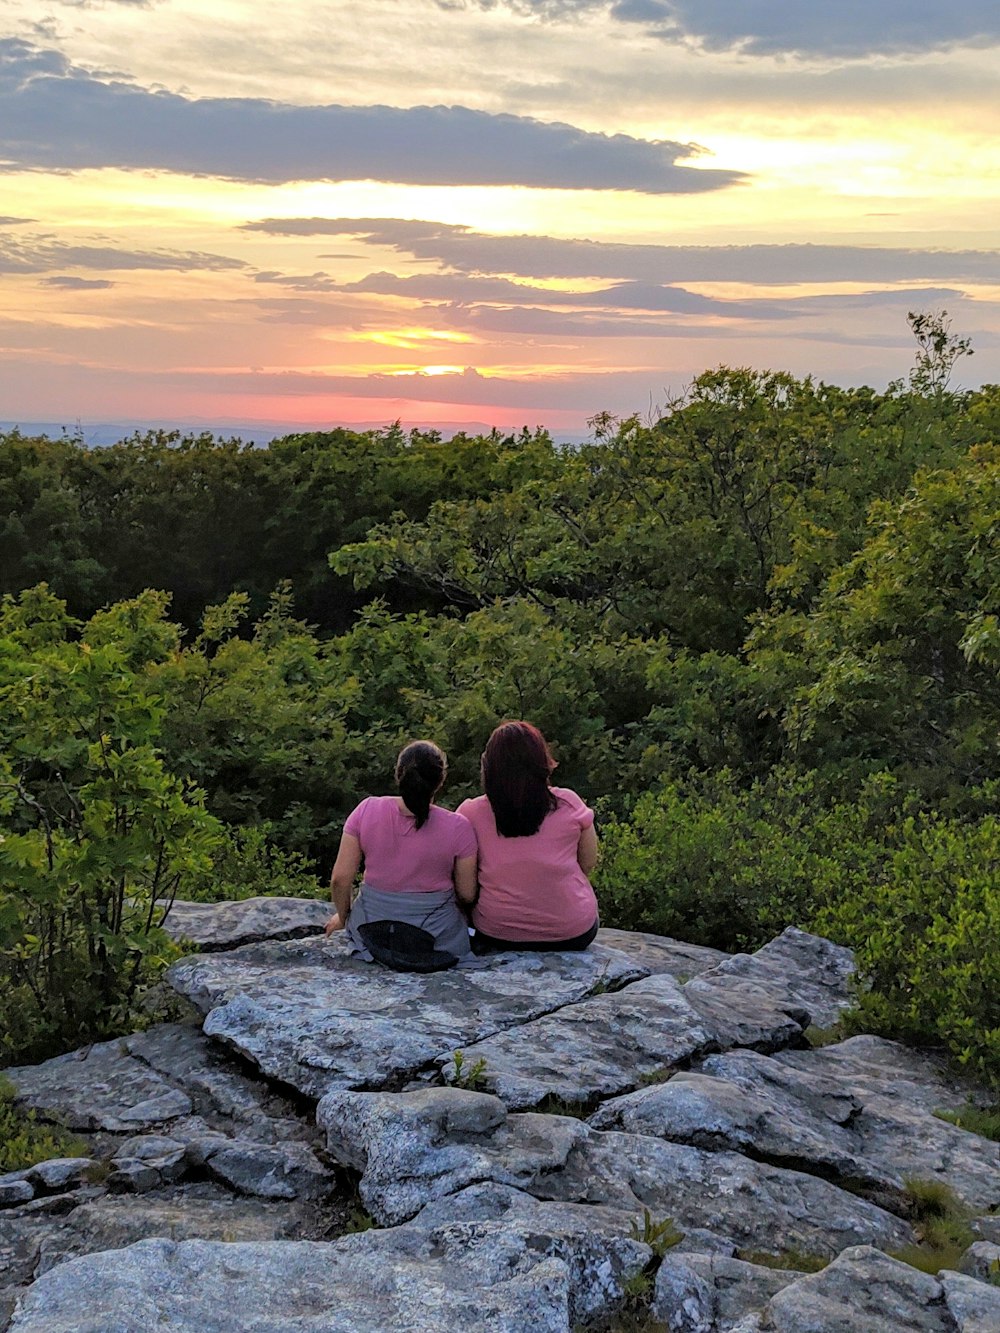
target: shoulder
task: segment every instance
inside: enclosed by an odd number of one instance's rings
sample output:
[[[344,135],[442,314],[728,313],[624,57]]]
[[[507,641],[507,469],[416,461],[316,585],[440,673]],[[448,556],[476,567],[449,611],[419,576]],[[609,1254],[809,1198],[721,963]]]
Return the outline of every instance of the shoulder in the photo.
[[[551,789],[560,807],[566,810],[570,814],[581,829],[587,827],[595,821],[593,812],[576,792],[570,789],[553,786]]]
[[[357,805],[348,817],[345,826],[345,830],[353,832],[361,823],[373,817],[377,818],[384,814],[387,803],[395,803],[395,797],[377,796],[368,796]]]
[[[485,795],[467,799],[458,807],[457,814],[473,823],[487,811],[491,810],[488,799]]]
[[[440,827],[446,828],[455,840],[459,850],[458,855],[471,855],[475,853],[476,839],[474,826],[462,807],[456,812],[439,809]]]

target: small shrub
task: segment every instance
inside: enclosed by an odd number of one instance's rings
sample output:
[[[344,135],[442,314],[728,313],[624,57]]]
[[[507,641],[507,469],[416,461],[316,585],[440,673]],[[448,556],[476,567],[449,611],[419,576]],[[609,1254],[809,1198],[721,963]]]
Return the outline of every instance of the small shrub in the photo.
[[[673,1065],[668,1065],[649,1071],[639,1076],[637,1081],[639,1088],[668,1082],[676,1073],[677,1067]]]
[[[22,1170],[49,1159],[64,1157],[79,1157],[88,1155],[89,1149],[83,1141],[50,1124],[39,1124],[34,1111],[21,1112],[15,1105],[15,1089],[9,1081],[0,1078],[0,1174]]]
[[[466,1068],[467,1062],[463,1051],[455,1050],[452,1057],[453,1066],[449,1081],[453,1086],[467,1090],[477,1091],[482,1089],[486,1080],[487,1061],[482,1056]]]
[[[842,1021],[839,1021],[828,1027],[822,1027],[812,1024],[805,1029],[803,1035],[811,1048],[817,1049],[840,1042],[850,1035],[850,1027]]]
[[[329,890],[321,886],[305,854],[278,846],[274,840],[276,829],[272,823],[265,821],[257,825],[227,827],[223,844],[213,855],[213,869],[201,892],[193,895],[208,901],[239,900],[261,896],[320,898],[328,895]]]
[[[358,1234],[376,1228],[375,1218],[358,1202],[351,1209],[342,1233],[344,1235]]]
[[[924,1272],[935,1274],[942,1269],[957,1269],[963,1253],[976,1240],[970,1226],[971,1212],[944,1182],[909,1177],[905,1182],[911,1205],[911,1214],[918,1237],[918,1243],[890,1252],[892,1256]]]
[[[933,1111],[935,1116],[960,1128],[995,1141],[1000,1141],[1000,1106],[982,1108],[971,1104],[957,1112],[940,1109]]]
[[[588,1106],[586,1102],[574,1102],[549,1093],[538,1105],[535,1109],[538,1114],[556,1115],[580,1119],[586,1119],[589,1113]]]
[[[648,1208],[644,1208],[641,1221],[633,1220],[630,1224],[629,1237],[648,1246],[658,1258],[662,1259],[666,1252],[683,1239],[683,1233],[678,1230],[671,1218],[655,1220]]]

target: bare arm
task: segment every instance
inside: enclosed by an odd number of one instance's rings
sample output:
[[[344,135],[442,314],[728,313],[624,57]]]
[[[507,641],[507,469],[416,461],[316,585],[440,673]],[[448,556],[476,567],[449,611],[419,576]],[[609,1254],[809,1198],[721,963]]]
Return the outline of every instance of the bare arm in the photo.
[[[477,866],[477,856],[455,858],[453,877],[456,894],[460,902],[470,905],[475,902],[478,895]]]
[[[585,874],[589,876],[596,866],[599,859],[599,844],[594,826],[592,824],[581,830],[577,850],[577,857],[578,863]]]
[[[356,836],[345,833],[342,837],[336,860],[331,877],[331,896],[335,912],[326,926],[326,932],[342,928],[350,911],[352,888],[362,861],[362,853],[360,843]]]

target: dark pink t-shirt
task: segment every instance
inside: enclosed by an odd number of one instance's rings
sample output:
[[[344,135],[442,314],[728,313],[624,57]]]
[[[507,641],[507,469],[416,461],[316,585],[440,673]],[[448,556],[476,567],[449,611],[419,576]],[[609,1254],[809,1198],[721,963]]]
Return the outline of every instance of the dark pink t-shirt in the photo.
[[[432,805],[426,822],[420,829],[416,829],[414,815],[401,808],[396,796],[372,796],[362,801],[349,816],[344,826],[344,832],[358,838],[364,858],[364,882],[373,888],[385,891],[431,892],[452,888],[455,859],[475,856],[477,847],[475,834],[467,818]]]
[[[558,807],[546,815],[538,832],[531,836],[509,838],[499,835],[492,808],[486,795],[464,802],[458,809],[474,827],[479,848],[479,873],[480,895],[473,912],[473,924],[484,933],[501,939],[534,941],[568,939],[587,931],[598,917],[598,907],[593,889],[576,858],[581,831],[594,823],[594,814],[572,790],[552,787]]]

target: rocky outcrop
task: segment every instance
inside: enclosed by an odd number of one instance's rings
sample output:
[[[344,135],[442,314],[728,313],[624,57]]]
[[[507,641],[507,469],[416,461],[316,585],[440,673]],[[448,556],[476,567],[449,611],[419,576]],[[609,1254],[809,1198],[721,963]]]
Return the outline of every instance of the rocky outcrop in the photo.
[[[663,973],[634,983],[615,993],[597,995],[464,1048],[465,1062],[485,1061],[482,1084],[514,1109],[534,1107],[552,1098],[574,1106],[585,1106],[663,1076],[716,1044],[714,1037],[671,974]],[[454,1067],[442,1069],[445,1077],[454,1077]]]
[[[171,937],[205,951],[225,950],[269,940],[288,940],[321,934],[332,911],[329,902],[302,898],[255,897],[247,899],[217,903],[176,901],[169,905],[162,927]]]
[[[825,940],[790,930],[755,954],[730,957],[665,939],[609,931],[585,954],[501,954],[430,976],[395,974],[349,957],[341,938],[248,942],[255,930],[287,931],[297,909],[271,899],[204,914],[203,953],[175,964],[170,980],[204,1015],[203,1029],[175,1022],[8,1074],[22,1105],[83,1135],[87,1154],[0,1176],[0,1325],[16,1333],[133,1333],[160,1326],[206,1333],[402,1330],[559,1331],[607,1326],[624,1306],[645,1302],[652,1318],[678,1333],[889,1333],[904,1328],[980,1333],[1000,1327],[994,1264],[1000,1252],[998,1146],[932,1115],[970,1096],[933,1058],[874,1037],[857,1037],[812,1051],[803,1036],[810,1023],[828,1027],[850,1002],[851,954]],[[968,1208],[971,1243],[957,1270],[928,1275],[890,1256],[916,1241],[908,1182],[913,1177],[946,1185]]]
[[[430,1089],[402,1095],[348,1092],[328,1094],[319,1105],[316,1119],[327,1132],[328,1148],[339,1161],[361,1171],[360,1194],[378,1221],[390,1225],[408,1219],[424,1204],[475,1181],[491,1181],[518,1187],[539,1198],[604,1204],[621,1212],[623,1228],[647,1208],[657,1217],[670,1217],[680,1229],[701,1228],[726,1236],[737,1246],[759,1249],[797,1249],[829,1255],[860,1241],[898,1248],[914,1238],[904,1221],[813,1176],[761,1165],[735,1153],[706,1152],[639,1135],[596,1132],[571,1117],[532,1114],[508,1115],[498,1098],[454,1089]]]
[[[898,1333],[901,1329],[934,1333],[986,1333],[1000,1327],[1000,1289],[956,1273],[942,1272],[936,1278],[867,1247],[849,1248],[821,1272],[803,1277],[779,1290],[759,1312],[750,1314],[731,1326],[730,1333],[806,1333],[811,1329],[826,1333]]]
[[[352,957],[342,936],[333,938],[264,945],[183,960],[170,970],[170,982],[206,1014],[204,1031],[254,1063],[267,1075],[315,1099],[334,1088],[393,1087],[426,1069],[455,1049],[584,999],[600,988],[616,988],[647,974],[625,954],[598,945],[578,954],[504,953],[489,959],[470,959],[452,970],[430,974],[395,973]]]
[[[935,1117],[923,1106],[860,1089],[834,1056],[793,1065],[749,1051],[735,1051],[703,1059],[695,1071],[681,1072],[665,1084],[605,1102],[590,1120],[597,1128],[620,1128],[711,1149],[742,1152],[756,1159],[796,1167],[841,1180],[879,1200],[904,1210],[908,1199],[907,1179],[936,1180],[948,1185],[972,1209],[988,1210],[1000,1206],[1000,1146]],[[894,1045],[868,1040],[867,1051]],[[895,1058],[905,1060],[905,1048],[897,1048]],[[820,1064],[824,1072],[816,1072],[810,1064]]]

